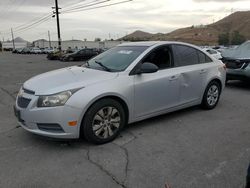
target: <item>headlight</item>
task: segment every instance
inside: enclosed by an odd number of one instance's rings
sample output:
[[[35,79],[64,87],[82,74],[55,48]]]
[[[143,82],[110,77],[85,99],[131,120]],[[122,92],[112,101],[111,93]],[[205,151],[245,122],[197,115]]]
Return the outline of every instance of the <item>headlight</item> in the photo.
[[[21,87],[17,95],[17,97],[22,96],[24,92],[23,87]]]
[[[40,96],[38,100],[37,107],[48,107],[63,106],[72,95],[72,92],[70,91],[65,91],[57,94],[45,96]]]

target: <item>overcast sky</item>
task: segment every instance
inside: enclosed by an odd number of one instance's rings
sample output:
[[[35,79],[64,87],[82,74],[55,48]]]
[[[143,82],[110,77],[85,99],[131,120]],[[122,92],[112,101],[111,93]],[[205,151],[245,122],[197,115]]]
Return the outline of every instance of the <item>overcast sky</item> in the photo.
[[[250,7],[250,0],[242,0],[134,0],[124,4],[98,9],[79,12],[60,14],[62,40],[77,39],[85,39],[92,40],[97,37],[103,39],[116,38],[121,37],[136,30],[141,30],[153,33],[166,33],[181,27],[187,27],[193,25],[208,24],[218,20],[228,15],[233,11],[246,10]],[[31,41],[42,38],[48,39],[47,31],[50,30],[52,40],[56,40],[57,36],[56,31],[56,22],[55,18],[51,18],[47,21],[35,27],[28,28],[23,31],[19,30],[21,25],[35,21],[47,14],[52,13],[51,7],[54,6],[54,0],[0,0],[0,38],[11,39],[10,28],[13,28],[15,37],[19,36],[27,40]],[[81,5],[104,0],[58,0],[60,8],[65,11],[73,5]],[[111,0],[106,3],[115,3],[123,0]]]

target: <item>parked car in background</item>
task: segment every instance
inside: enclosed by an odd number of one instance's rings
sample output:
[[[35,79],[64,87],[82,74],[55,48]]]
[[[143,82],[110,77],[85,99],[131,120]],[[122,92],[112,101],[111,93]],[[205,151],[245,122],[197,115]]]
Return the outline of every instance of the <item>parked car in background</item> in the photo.
[[[17,50],[17,54],[21,54],[22,50],[24,49],[22,48],[18,48]]]
[[[14,53],[22,53],[20,52],[24,49],[22,48],[16,48],[16,49],[11,52]]]
[[[230,49],[223,51],[222,55],[223,59],[222,60],[225,64],[227,68],[227,80],[236,80],[249,81],[250,79],[250,41],[248,41],[246,42],[234,49]]]
[[[105,49],[101,48],[93,48],[93,50],[99,54],[104,53],[102,52],[107,51]]]
[[[225,50],[229,48],[228,47],[222,46],[216,46],[212,48],[214,49],[221,53]]]
[[[46,54],[53,53],[54,51],[54,49],[52,48],[45,48],[44,50],[43,48],[43,53]]]
[[[99,54],[98,53],[97,51],[93,49],[85,48],[86,49],[82,49],[77,51],[76,52],[63,55],[61,58],[62,61],[80,61],[87,60]]]
[[[19,124],[26,130],[33,133],[45,136],[57,138],[79,138],[81,134],[89,141],[98,144],[102,144],[111,141],[117,137],[122,129],[127,123],[131,123],[155,116],[185,108],[196,105],[201,105],[206,109],[212,109],[216,107],[225,84],[226,71],[225,66],[222,62],[213,58],[207,53],[202,51],[197,47],[189,44],[177,42],[136,42],[130,43],[122,44],[107,51],[97,56],[90,60],[82,66],[75,66],[48,72],[32,78],[24,83],[17,96],[15,107],[15,111]]]
[[[31,53],[31,49],[29,48],[23,48],[20,53],[23,54],[30,54]]]
[[[47,58],[49,60],[60,60],[62,56],[64,53],[59,51],[53,51],[55,52],[48,53]]]
[[[73,53],[74,53],[78,51],[78,49],[75,49],[69,48],[63,52],[66,54]]]
[[[11,53],[17,53],[17,49],[15,49],[11,51],[13,52]]]
[[[203,52],[204,51],[208,53],[215,58],[219,60],[222,59],[221,53],[218,51],[214,49],[210,48],[203,48]]]
[[[35,47],[33,47],[30,52],[32,54],[41,54],[42,52],[43,51],[39,48]]]

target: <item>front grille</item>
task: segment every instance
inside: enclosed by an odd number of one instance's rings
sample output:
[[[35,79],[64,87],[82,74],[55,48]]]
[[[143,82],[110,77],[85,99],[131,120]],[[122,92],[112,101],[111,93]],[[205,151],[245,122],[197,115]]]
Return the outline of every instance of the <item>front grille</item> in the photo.
[[[37,123],[38,128],[43,131],[57,133],[64,133],[64,131],[60,125],[58,124],[53,124],[41,123]]]
[[[31,100],[32,99],[28,99],[23,97],[18,97],[17,99],[17,103],[19,107],[23,108],[27,108],[27,107],[29,104]]]
[[[242,68],[245,63],[242,61],[228,60],[223,63],[225,63],[227,68],[232,69],[238,69]]]

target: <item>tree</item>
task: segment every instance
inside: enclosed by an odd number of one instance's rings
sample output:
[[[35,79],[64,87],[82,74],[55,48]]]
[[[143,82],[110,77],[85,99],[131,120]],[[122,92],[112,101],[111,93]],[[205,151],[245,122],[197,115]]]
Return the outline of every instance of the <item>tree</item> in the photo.
[[[230,38],[229,33],[221,33],[223,34],[219,34],[218,39],[219,46],[220,45],[229,45],[230,43]]]
[[[238,32],[240,31],[234,31],[232,35],[231,44],[234,45],[239,45],[246,41],[246,38],[242,35]]]

